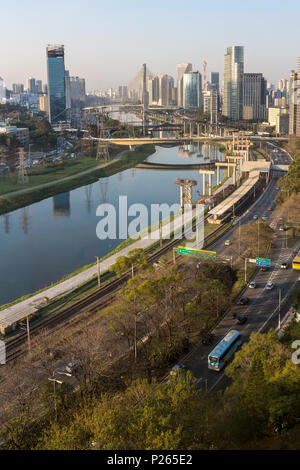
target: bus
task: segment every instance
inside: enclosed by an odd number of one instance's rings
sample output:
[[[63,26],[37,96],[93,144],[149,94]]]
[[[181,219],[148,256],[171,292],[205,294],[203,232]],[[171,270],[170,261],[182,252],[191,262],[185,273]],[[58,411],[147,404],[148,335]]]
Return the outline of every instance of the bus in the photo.
[[[237,349],[242,343],[241,338],[241,334],[235,330],[231,330],[220,342],[213,350],[208,356],[208,368],[217,371],[221,371],[222,369],[227,363],[231,357]]]
[[[292,268],[295,270],[300,270],[300,251],[293,260],[292,264]]]

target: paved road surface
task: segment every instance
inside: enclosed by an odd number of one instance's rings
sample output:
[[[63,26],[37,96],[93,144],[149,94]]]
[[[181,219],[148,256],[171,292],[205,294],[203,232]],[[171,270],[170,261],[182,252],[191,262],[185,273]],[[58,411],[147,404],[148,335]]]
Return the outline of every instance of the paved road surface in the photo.
[[[216,372],[208,369],[207,362],[208,355],[229,330],[235,329],[241,332],[244,341],[248,340],[252,332],[265,332],[272,327],[276,328],[278,321],[279,289],[281,289],[281,317],[282,319],[290,307],[287,301],[289,293],[299,278],[299,273],[292,270],[291,263],[293,252],[297,247],[286,248],[285,232],[278,232],[275,241],[276,248],[272,251],[272,267],[266,272],[258,272],[254,279],[257,284],[256,290],[247,288],[243,294],[249,298],[249,304],[245,306],[234,305],[214,330],[215,339],[211,346],[205,346],[200,343],[180,362],[188,367],[193,373],[197,379],[199,386],[206,387],[209,392],[225,388],[229,381],[224,372]],[[254,220],[252,216],[256,215],[260,218],[264,215],[268,215],[268,207],[275,207],[275,199],[278,192],[277,185],[277,180],[273,179],[268,188],[250,209],[240,219],[241,224]],[[226,257],[236,259],[237,255],[231,246],[224,247],[225,240],[230,239],[235,228],[234,227],[209,248]],[[285,151],[274,152],[279,164],[290,164],[290,158]],[[247,316],[247,322],[243,325],[237,325],[233,316],[243,314]],[[265,284],[270,281],[276,285],[271,291],[265,290]],[[286,271],[280,268],[281,262],[289,262],[289,267]],[[272,146],[268,147],[273,150]],[[300,243],[298,249],[300,250]]]

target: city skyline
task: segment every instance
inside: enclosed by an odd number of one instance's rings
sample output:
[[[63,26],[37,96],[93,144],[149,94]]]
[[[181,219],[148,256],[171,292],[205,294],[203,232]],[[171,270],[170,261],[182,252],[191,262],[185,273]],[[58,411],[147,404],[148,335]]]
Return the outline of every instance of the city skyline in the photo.
[[[177,64],[191,62],[195,70],[202,71],[202,63],[205,59],[208,64],[208,74],[213,71],[219,72],[222,80],[224,55],[228,45],[243,45],[245,49],[245,72],[257,73],[262,72],[269,82],[276,83],[283,77],[289,78],[290,71],[294,68],[294,57],[298,56],[296,19],[300,6],[293,0],[287,0],[285,7],[287,13],[293,11],[293,17],[289,15],[288,30],[283,21],[281,2],[267,0],[257,8],[258,2],[254,1],[249,9],[234,0],[226,2],[216,1],[213,7],[203,2],[191,1],[188,10],[177,1],[161,4],[154,0],[151,10],[133,0],[124,4],[117,0],[113,11],[102,1],[90,0],[88,8],[82,0],[66,1],[56,10],[57,0],[46,1],[38,5],[35,0],[28,1],[25,9],[21,5],[15,0],[2,7],[2,12],[6,18],[13,18],[16,33],[10,41],[10,47],[2,51],[0,74],[9,88],[14,83],[26,83],[27,77],[36,77],[46,82],[45,51],[47,44],[64,43],[66,52],[66,68],[87,80],[87,90],[114,88],[121,84],[126,85],[138,71],[142,63],[146,63],[155,74],[169,74],[175,78]],[[7,21],[2,28],[2,38],[10,36],[12,28],[12,21]],[[280,69],[278,66],[280,56]]]

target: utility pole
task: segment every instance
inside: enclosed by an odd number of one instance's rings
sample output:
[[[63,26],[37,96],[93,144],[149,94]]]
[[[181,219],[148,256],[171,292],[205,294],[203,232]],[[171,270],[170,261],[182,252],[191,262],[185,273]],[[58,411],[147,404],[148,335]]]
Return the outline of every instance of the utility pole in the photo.
[[[173,248],[173,264],[176,264],[176,248]]]
[[[28,314],[26,318],[27,328],[27,333],[28,349],[29,353],[31,353],[31,346],[30,331],[29,318]]]
[[[98,288],[102,287],[101,286],[100,271],[100,266],[99,257],[97,257],[97,267],[98,283]]]
[[[160,248],[162,248],[162,221],[160,221],[159,224],[159,230],[160,244]]]
[[[257,257],[259,257],[260,247],[260,238],[259,225],[260,227],[259,218],[258,221],[258,253]]]
[[[281,328],[281,289],[279,289],[279,296],[278,313],[278,330],[282,329]]]
[[[245,258],[245,283],[247,283],[247,258]]]
[[[238,231],[239,235],[239,257],[241,253],[241,229],[240,218],[239,221],[239,233]]]

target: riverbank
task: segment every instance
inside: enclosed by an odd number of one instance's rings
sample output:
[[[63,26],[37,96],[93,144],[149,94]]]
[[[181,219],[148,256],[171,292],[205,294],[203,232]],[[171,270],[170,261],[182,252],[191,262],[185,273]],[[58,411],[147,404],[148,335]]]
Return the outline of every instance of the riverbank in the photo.
[[[46,183],[40,187],[30,188],[23,192],[2,197],[0,197],[0,215],[4,214],[54,196],[58,194],[73,190],[79,187],[91,184],[95,182],[100,178],[107,177],[124,170],[130,168],[143,161],[149,156],[155,152],[155,146],[151,144],[145,144],[137,147],[134,151],[127,150],[122,153],[121,156],[109,162],[104,163],[95,168],[91,168],[78,175],[71,176],[63,178],[62,181]]]

